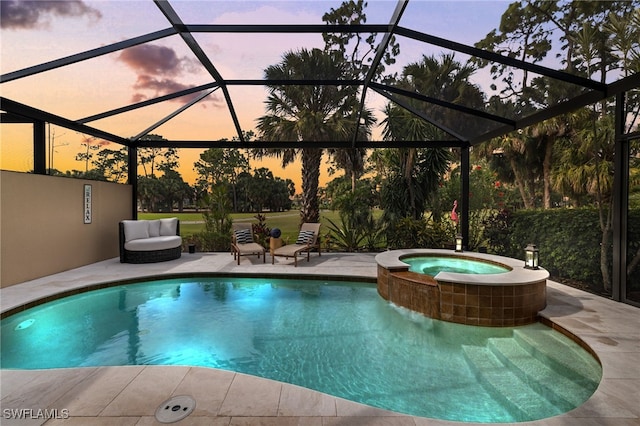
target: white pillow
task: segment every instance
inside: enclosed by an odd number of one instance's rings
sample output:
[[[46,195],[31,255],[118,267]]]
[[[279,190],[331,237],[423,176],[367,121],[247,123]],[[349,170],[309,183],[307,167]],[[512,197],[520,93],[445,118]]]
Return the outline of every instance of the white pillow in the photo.
[[[177,228],[178,218],[165,218],[160,220],[160,236],[175,236],[177,233]]]
[[[125,241],[130,241],[136,239],[149,238],[149,226],[148,221],[143,220],[139,221],[133,220],[123,220],[124,227]]]
[[[150,220],[148,221],[149,225],[149,237],[156,237],[160,236],[160,232],[161,224],[160,220]]]

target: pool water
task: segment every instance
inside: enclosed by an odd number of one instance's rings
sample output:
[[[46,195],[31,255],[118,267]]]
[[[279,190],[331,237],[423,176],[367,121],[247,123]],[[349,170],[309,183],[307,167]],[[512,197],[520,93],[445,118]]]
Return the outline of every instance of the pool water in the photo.
[[[451,256],[420,256],[414,257],[403,258],[402,262],[409,264],[409,271],[420,273],[432,276],[436,275],[440,272],[449,272],[471,274],[495,274],[504,273],[511,270],[507,267],[482,261],[478,261],[466,258],[459,258]]]
[[[377,295],[375,285],[366,283],[250,278],[187,278],[124,285],[80,294],[41,305],[4,319],[1,323],[1,368],[32,369],[118,365],[190,365],[226,369],[291,383],[357,402],[412,415],[460,421],[485,422],[508,422],[534,420],[564,413],[583,403],[596,389],[602,372],[597,361],[571,340],[541,324],[515,328],[489,328],[469,326],[433,320],[387,303]]]

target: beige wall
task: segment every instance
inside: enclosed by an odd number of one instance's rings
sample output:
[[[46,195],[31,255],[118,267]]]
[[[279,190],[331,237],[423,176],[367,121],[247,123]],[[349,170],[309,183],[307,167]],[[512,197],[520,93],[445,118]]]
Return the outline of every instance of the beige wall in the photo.
[[[131,218],[131,186],[104,182],[4,171],[0,171],[0,286],[5,287],[18,283],[118,256],[118,221]],[[92,189],[92,220],[89,225],[83,222],[84,198],[84,184],[90,184]]]

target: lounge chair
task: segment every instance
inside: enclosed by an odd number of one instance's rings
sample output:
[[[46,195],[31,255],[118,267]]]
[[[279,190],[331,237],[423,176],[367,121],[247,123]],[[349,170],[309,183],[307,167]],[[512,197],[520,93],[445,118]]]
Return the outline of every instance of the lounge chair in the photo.
[[[231,249],[235,261],[237,258],[237,264],[240,265],[240,256],[257,254],[258,258],[262,255],[264,264],[266,261],[266,251],[264,247],[256,242],[253,235],[251,223],[233,223],[232,226],[233,231]]]
[[[286,258],[293,257],[294,259],[294,266],[297,266],[297,256],[305,252],[307,253],[307,262],[310,258],[310,251],[316,248],[320,257],[321,254],[320,241],[319,237],[320,223],[304,223],[301,227],[296,243],[285,245],[274,250],[272,256],[272,263],[273,265],[275,256],[282,256]]]

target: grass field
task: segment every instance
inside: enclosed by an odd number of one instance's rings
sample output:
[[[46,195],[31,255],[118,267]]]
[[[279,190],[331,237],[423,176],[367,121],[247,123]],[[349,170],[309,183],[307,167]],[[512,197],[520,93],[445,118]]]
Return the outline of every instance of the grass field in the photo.
[[[266,218],[266,224],[270,229],[279,228],[282,232],[282,236],[283,242],[288,243],[294,242],[298,234],[300,219],[299,211],[286,211],[288,212],[263,213]],[[204,220],[201,213],[139,213],[137,218],[146,220],[173,217],[177,217],[180,221],[180,232],[183,237],[199,233],[204,229]],[[327,218],[339,224],[339,213],[335,211],[326,210],[321,212],[321,217],[320,221],[322,224],[321,231],[323,234],[327,232],[329,224]],[[233,222],[237,221],[257,223],[254,213],[239,213],[231,215]]]

